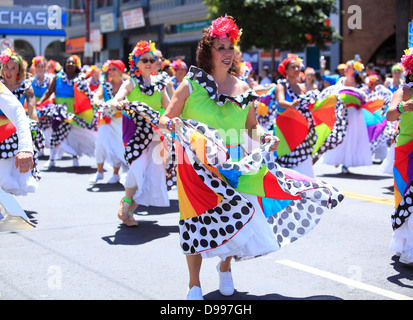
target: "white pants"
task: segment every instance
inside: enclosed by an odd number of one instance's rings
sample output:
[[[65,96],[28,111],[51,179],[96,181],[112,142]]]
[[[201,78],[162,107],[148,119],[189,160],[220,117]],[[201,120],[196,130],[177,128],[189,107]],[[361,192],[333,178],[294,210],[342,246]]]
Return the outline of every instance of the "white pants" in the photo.
[[[140,205],[148,206],[167,207],[170,205],[167,190],[164,165],[160,153],[163,147],[162,142],[158,141],[152,141],[144,151],[139,158],[132,162],[128,171],[125,182],[125,188],[138,188],[133,197],[134,202]]]

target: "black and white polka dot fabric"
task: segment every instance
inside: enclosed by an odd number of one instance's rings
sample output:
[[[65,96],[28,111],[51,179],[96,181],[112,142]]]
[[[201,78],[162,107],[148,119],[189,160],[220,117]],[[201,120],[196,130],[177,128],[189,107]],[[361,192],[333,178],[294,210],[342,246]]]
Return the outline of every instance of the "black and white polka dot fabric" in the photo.
[[[128,107],[124,108],[123,112],[127,114],[132,120],[134,122],[136,127],[136,131],[131,139],[127,143],[125,147],[125,160],[130,164],[139,157],[152,141],[154,136],[154,127],[159,127],[159,118],[160,114],[144,103],[134,101],[129,103]]]
[[[45,143],[45,139],[42,131],[39,126],[37,122],[30,119],[30,129],[32,138],[33,148],[33,159],[34,165],[32,170],[32,174],[38,181],[40,178],[39,172],[37,168],[38,160],[38,152],[44,149]],[[7,159],[12,158],[16,156],[18,152],[18,136],[16,131],[11,136],[0,143],[0,159]]]
[[[413,211],[413,181],[408,188],[407,188],[402,200],[401,201],[398,207],[396,208],[391,217],[392,225],[393,230],[396,230],[401,227],[410,216]]]
[[[247,174],[260,170],[263,166],[267,167],[271,174],[276,178],[276,182],[286,195],[294,196],[298,200],[292,200],[280,210],[278,206],[274,212],[263,212],[267,216],[268,228],[272,229],[273,234],[281,247],[296,240],[311,231],[318,223],[325,210],[334,207],[345,198],[337,189],[323,182],[313,180],[307,181],[298,181],[291,178],[293,172],[288,169],[282,169],[275,161],[274,153],[270,149],[270,142],[255,150],[249,155],[237,162],[232,162],[225,148],[218,131],[194,120],[183,120],[184,125],[177,132],[176,139],[182,146],[194,170],[208,188],[223,198],[217,206],[209,209],[199,216],[180,220],[180,236],[181,246],[185,254],[202,253],[223,246],[240,232],[247,223],[252,219],[254,214],[263,214],[261,207],[256,207],[247,199],[245,195],[237,191],[236,185],[230,185],[231,181],[223,179],[222,176],[217,176],[210,167],[217,169],[221,172],[228,170],[228,172],[235,170],[243,174]],[[191,139],[197,134],[202,134],[205,140],[205,155],[191,145]]]

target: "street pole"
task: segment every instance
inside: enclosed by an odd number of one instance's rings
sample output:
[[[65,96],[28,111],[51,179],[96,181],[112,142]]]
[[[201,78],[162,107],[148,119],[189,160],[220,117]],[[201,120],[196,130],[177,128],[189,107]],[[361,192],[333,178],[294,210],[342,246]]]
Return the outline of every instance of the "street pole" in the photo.
[[[90,10],[89,0],[86,0],[85,3],[85,12],[86,30],[86,41],[87,45],[84,46],[88,46],[90,42],[90,17],[89,8]],[[91,57],[85,55],[85,63],[86,65],[90,65],[90,59]]]

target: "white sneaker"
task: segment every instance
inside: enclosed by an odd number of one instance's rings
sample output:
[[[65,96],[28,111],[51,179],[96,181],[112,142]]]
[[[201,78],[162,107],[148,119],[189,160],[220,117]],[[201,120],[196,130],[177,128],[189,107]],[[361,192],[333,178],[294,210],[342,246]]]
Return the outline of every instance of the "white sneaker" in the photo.
[[[203,297],[201,288],[197,286],[194,286],[190,289],[188,289],[187,294],[186,300],[204,300]]]
[[[221,272],[220,270],[220,266],[222,261],[220,261],[217,266],[217,270],[219,275],[219,290],[221,294],[225,296],[229,296],[233,295],[235,290],[233,281],[231,271],[225,272]]]
[[[119,174],[113,174],[111,178],[106,182],[109,184],[115,184],[119,182],[120,181],[120,177]]]
[[[47,169],[49,169],[55,166],[55,160],[50,160],[50,159],[44,164],[44,168]]]
[[[413,266],[413,249],[409,249],[411,250],[403,251],[402,254],[400,256],[399,260],[400,262],[409,266]]]
[[[79,167],[79,162],[78,158],[73,158],[73,167]]]
[[[103,179],[104,178],[104,174],[99,172],[95,172],[97,173],[91,178],[89,180],[90,183],[97,183],[98,181]]]

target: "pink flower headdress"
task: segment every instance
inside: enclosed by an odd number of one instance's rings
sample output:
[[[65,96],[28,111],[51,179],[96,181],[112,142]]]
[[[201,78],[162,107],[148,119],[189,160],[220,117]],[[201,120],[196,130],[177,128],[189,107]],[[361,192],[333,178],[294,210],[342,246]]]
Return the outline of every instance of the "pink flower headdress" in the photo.
[[[174,60],[171,65],[175,71],[176,71],[178,67],[184,67],[186,71],[187,70],[187,66],[185,62],[181,59],[176,59],[178,60]]]
[[[20,58],[16,55],[14,50],[13,49],[9,47],[3,51],[2,52],[0,56],[0,60],[2,64],[6,64],[11,58],[13,58],[19,62],[20,64],[21,62]]]
[[[408,73],[413,73],[413,48],[410,48],[404,51],[404,54],[401,60],[401,63],[404,68],[404,74],[407,76]]]
[[[242,29],[239,29],[232,17],[228,16],[224,16],[226,17],[221,17],[216,19],[212,21],[212,24],[209,31],[209,35],[213,38],[223,39],[228,37],[232,44],[236,45],[240,39],[242,33]]]
[[[41,62],[43,61],[44,63],[45,61],[44,57],[40,56],[37,56],[33,58],[32,61],[32,65],[36,66]]]

